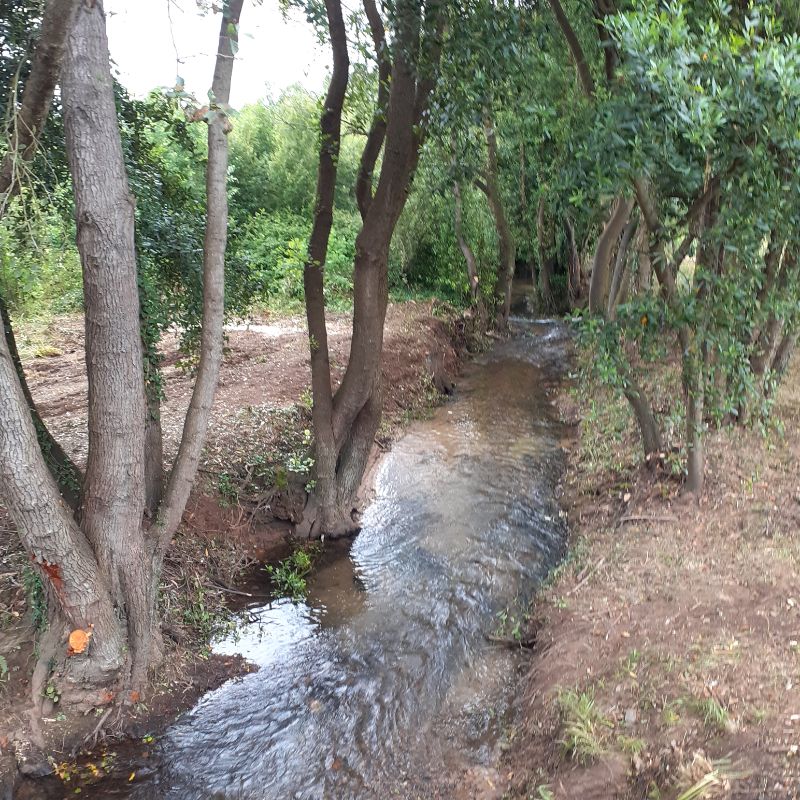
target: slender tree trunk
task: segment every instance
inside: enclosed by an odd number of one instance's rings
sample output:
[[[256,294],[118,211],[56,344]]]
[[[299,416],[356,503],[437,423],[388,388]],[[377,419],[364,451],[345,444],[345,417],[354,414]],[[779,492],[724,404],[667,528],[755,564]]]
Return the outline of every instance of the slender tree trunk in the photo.
[[[626,398],[630,404],[639,427],[643,446],[645,462],[653,466],[662,450],[661,435],[652,409],[652,405],[642,388],[630,374],[626,381],[624,392]]]
[[[609,319],[614,319],[616,315],[616,310],[622,296],[623,282],[626,272],[630,244],[639,222],[634,219],[629,221],[624,230],[617,253],[608,299],[607,315]]]
[[[454,181],[453,185],[454,203],[454,226],[457,242],[466,263],[469,286],[473,305],[477,303],[478,299],[479,279],[476,259],[472,250],[464,237],[462,218],[462,200],[460,187],[458,181]]]
[[[581,279],[581,261],[575,237],[574,227],[569,217],[565,216],[564,221],[568,244],[569,251],[568,262],[568,296],[570,308],[572,309],[576,308],[580,300],[582,292]]]
[[[688,394],[686,420],[687,428],[687,480],[686,489],[693,494],[698,495],[702,494],[704,483],[704,418],[705,380],[704,371],[701,364],[691,362],[699,360],[690,356],[687,366],[687,380]]]
[[[797,342],[798,332],[796,329],[784,334],[776,349],[771,368],[771,372],[775,381],[779,380],[785,373]],[[768,395],[772,390],[772,384],[766,388]]]
[[[163,498],[165,479],[165,474],[163,456],[163,438],[161,422],[161,402],[157,391],[152,387],[146,387],[146,410],[144,456],[145,494],[145,509],[148,517],[154,518],[161,504]]]
[[[67,35],[80,0],[48,0],[45,6],[40,34],[37,41],[20,108],[15,112],[8,129],[9,133],[0,167],[0,219],[4,216],[10,201],[21,189],[23,170],[19,169],[32,159],[38,145],[38,140],[48,115],[63,58]]]
[[[646,224],[642,224],[639,229],[636,246],[637,260],[637,269],[635,283],[635,292],[637,295],[649,292],[652,280],[652,267],[650,259],[649,240],[649,233]]]
[[[555,308],[555,302],[552,292],[552,285],[553,259],[548,254],[548,242],[545,221],[545,210],[544,197],[540,196],[537,208],[537,233],[539,256],[539,275],[538,288],[544,312],[549,312]]]
[[[507,330],[510,313],[512,287],[516,257],[516,249],[512,233],[508,223],[499,183],[496,134],[491,118],[485,114],[484,123],[484,133],[487,145],[487,167],[484,173],[484,181],[479,180],[475,183],[486,195],[495,224],[498,236],[500,253],[500,263],[498,267],[494,293],[497,306],[496,327],[500,330]]]
[[[584,94],[589,98],[594,98],[594,82],[580,42],[559,0],[549,0],[551,8],[567,43],[574,62],[577,76]]]
[[[223,357],[224,296],[225,284],[224,266],[227,243],[228,211],[227,179],[229,146],[227,137],[231,127],[226,111],[229,99],[243,0],[230,0],[224,3],[214,72],[210,96],[213,115],[208,123],[208,155],[206,171],[206,219],[203,266],[203,306],[199,364],[190,404],[184,423],[180,445],[158,517],[158,540],[155,546],[153,575],[160,575],[161,561],[182,518],[196,475],[205,442]]]
[[[591,272],[589,296],[589,311],[594,314],[603,313],[608,295],[610,276],[610,268],[613,252],[622,231],[629,219],[632,207],[632,201],[619,197],[614,200],[609,218],[598,240],[592,265]]]

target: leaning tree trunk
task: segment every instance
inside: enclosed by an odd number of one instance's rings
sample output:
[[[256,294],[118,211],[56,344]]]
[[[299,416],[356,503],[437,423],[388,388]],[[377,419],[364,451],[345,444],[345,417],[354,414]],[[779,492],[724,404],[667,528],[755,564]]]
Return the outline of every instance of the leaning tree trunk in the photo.
[[[629,221],[624,230],[617,252],[614,269],[608,296],[607,315],[609,319],[615,319],[617,306],[626,293],[624,286],[627,279],[626,272],[630,244],[637,227],[637,220],[633,219]]]
[[[603,313],[608,295],[610,278],[610,268],[613,252],[621,234],[629,219],[632,207],[632,201],[619,197],[614,200],[609,218],[598,240],[591,269],[589,296],[589,311],[594,314]]]
[[[10,356],[18,377],[44,457],[51,474],[56,482],[64,499],[72,509],[76,509],[79,501],[82,476],[80,471],[51,433],[42,419],[30,391],[24,373],[8,311],[2,298],[0,298],[0,315]]]

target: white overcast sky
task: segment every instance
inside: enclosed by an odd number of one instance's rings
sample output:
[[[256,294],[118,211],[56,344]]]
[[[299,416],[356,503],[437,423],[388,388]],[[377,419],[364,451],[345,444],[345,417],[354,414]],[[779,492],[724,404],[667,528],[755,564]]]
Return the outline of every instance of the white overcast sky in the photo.
[[[211,85],[221,15],[199,12],[196,0],[105,0],[111,59],[116,65],[120,81],[138,98],[155,88],[174,85],[177,74],[185,80],[186,90],[204,99]],[[269,94],[274,96],[292,83],[300,83],[313,91],[321,91],[330,58],[326,49],[320,46],[310,26],[301,15],[294,12],[288,21],[284,19],[277,0],[264,0],[258,3],[245,0],[240,27],[240,45],[234,69],[231,97],[231,104],[235,107],[254,102]]]

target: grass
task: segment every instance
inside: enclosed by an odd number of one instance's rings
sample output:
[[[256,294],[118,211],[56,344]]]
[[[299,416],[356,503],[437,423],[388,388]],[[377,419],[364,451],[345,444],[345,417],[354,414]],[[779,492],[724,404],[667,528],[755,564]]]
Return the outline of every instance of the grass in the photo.
[[[602,755],[606,750],[606,745],[609,733],[614,728],[614,723],[600,711],[595,702],[593,691],[579,692],[575,690],[563,690],[558,693],[557,702],[562,722],[562,737],[560,741],[567,756],[582,764],[589,763]]]
[[[706,726],[712,730],[718,732],[725,732],[730,726],[731,722],[729,714],[725,708],[719,701],[712,697],[708,697],[700,700],[695,700],[692,704],[692,708],[695,712],[703,721]]]

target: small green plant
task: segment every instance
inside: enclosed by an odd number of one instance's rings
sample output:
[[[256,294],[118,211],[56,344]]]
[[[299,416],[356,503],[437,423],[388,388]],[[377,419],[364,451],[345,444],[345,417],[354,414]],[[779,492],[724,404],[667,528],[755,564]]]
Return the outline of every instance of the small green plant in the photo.
[[[536,788],[536,793],[532,796],[534,800],[554,800],[555,796],[551,788],[547,785],[541,785]]]
[[[617,744],[623,752],[632,756],[638,756],[646,747],[646,742],[640,738],[630,737],[622,735],[617,736]]]
[[[54,704],[59,702],[60,698],[60,694],[58,690],[54,684],[48,683],[44,691],[43,696],[51,700]]]
[[[306,577],[311,570],[313,563],[313,557],[316,553],[316,548],[309,547],[297,549],[288,557],[275,565],[268,565],[264,568],[270,576],[273,583],[272,596],[277,599],[287,597],[294,601],[305,599],[307,592],[307,584]]]
[[[730,722],[729,714],[719,701],[712,697],[709,697],[695,702],[694,707],[695,712],[702,718],[705,725],[710,728],[718,732],[723,732],[728,729]]]
[[[238,489],[234,479],[229,472],[223,472],[218,475],[217,487],[222,499],[222,506],[229,506],[235,505],[238,501],[239,495]]]
[[[4,656],[0,655],[0,683],[4,682],[8,679],[9,669],[7,661]]]
[[[573,689],[559,692],[557,701],[562,721],[562,737],[561,741],[565,754],[582,764],[588,763],[605,753],[605,744],[610,730],[614,727],[613,722],[598,709],[591,691],[579,692]]]

